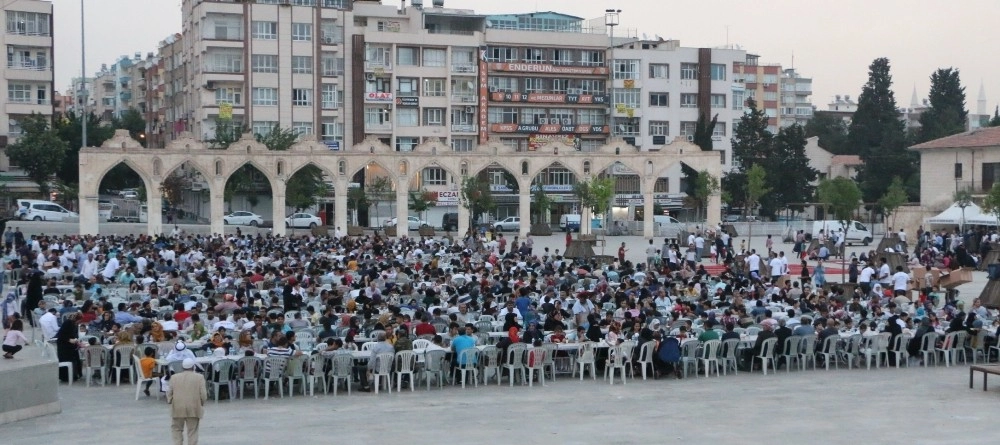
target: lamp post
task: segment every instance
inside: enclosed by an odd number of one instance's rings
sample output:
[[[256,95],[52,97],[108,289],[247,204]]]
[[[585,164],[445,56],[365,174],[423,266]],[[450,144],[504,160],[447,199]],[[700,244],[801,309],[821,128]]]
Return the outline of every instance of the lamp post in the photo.
[[[622,10],[609,8],[605,10],[605,25],[610,28],[610,33],[608,57],[609,61],[610,61],[614,46],[614,27],[619,25],[619,16]],[[613,113],[616,108],[615,98],[614,97],[614,91],[612,88],[611,95],[610,106]],[[616,125],[612,117],[611,133],[612,137],[616,135]],[[612,74],[612,82],[614,78]]]
[[[86,67],[85,44],[84,5],[84,0],[80,0],[81,21],[81,81],[79,98],[80,102],[81,134],[82,132],[81,145],[82,149],[87,147],[87,123],[88,117],[86,111],[87,90],[86,87]]]

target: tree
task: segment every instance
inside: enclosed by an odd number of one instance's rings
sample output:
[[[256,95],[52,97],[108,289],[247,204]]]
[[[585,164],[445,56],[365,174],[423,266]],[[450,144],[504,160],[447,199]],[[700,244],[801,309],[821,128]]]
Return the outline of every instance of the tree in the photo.
[[[819,172],[811,166],[805,150],[806,142],[804,128],[796,123],[787,127],[781,128],[776,136],[772,140],[771,155],[759,163],[766,169],[767,177],[767,185],[773,191],[763,196],[760,202],[762,215],[772,216],[779,210],[791,203],[802,203],[811,201],[815,190],[814,183],[818,177]],[[801,211],[803,206],[799,205],[791,208]]]
[[[947,68],[937,70],[930,76],[931,84],[929,95],[930,108],[924,111],[920,117],[920,134],[917,142],[924,142],[959,133],[965,132],[968,113],[965,107],[965,88],[961,86],[959,69]]]
[[[255,134],[256,140],[266,146],[269,150],[276,151],[284,151],[289,149],[297,141],[300,136],[299,132],[293,129],[283,129],[276,125],[265,134]]]
[[[392,182],[387,176],[376,176],[367,181],[366,189],[368,200],[374,204],[376,216],[376,221],[380,221],[380,203],[385,200],[389,199],[389,195],[392,190]]]
[[[144,148],[147,142],[145,136],[146,126],[146,122],[141,113],[136,108],[130,108],[117,118],[113,118],[111,124],[114,129],[123,129],[128,130],[131,138],[140,142]],[[88,134],[88,139],[90,138]]]
[[[227,181],[224,190],[224,200],[229,203],[232,212],[232,201],[235,195],[239,193],[248,193],[253,191],[254,184],[253,177],[253,172],[255,169],[251,164],[244,164],[231,175]]]
[[[983,211],[994,216],[994,218],[1000,218],[1000,182],[995,182],[990,190],[984,199],[982,207]]]
[[[47,196],[50,188],[49,183],[50,178],[60,169],[68,149],[67,145],[50,126],[48,118],[39,114],[34,113],[18,120],[23,132],[16,142],[6,147],[6,154],[13,164],[20,166],[31,180],[37,183],[42,194]]]
[[[426,190],[419,190],[421,191],[409,192],[409,202],[408,208],[418,214],[422,219],[426,216],[425,212],[435,204],[435,196]]]
[[[962,212],[962,223],[960,227],[960,231],[964,234],[965,218],[965,209],[973,203],[972,198],[971,192],[967,189],[961,189],[956,191],[953,195],[953,199],[956,205],[960,207]]]
[[[318,167],[312,164],[307,164],[290,177],[286,183],[286,205],[292,207],[297,211],[309,208],[313,206],[318,202],[317,198],[323,197],[327,195],[329,191],[327,186],[323,179],[323,171]]]
[[[470,219],[470,227],[472,227],[474,222],[479,220],[480,216],[489,212],[496,208],[496,204],[492,196],[489,182],[486,178],[482,178],[478,177],[465,177],[462,182],[460,198],[460,204],[469,211]]]
[[[906,150],[905,143],[904,123],[898,118],[897,105],[891,88],[892,82],[888,58],[878,58],[873,61],[869,68],[869,77],[859,97],[857,109],[850,124],[848,137],[850,145],[858,148],[862,163],[857,176],[864,201],[874,202],[884,195],[894,176],[899,176],[906,181],[918,170],[916,153]]]
[[[170,205],[175,207],[181,205],[183,202],[183,192],[190,187],[190,183],[178,174],[172,174],[163,179],[160,186],[160,192],[169,203]]]
[[[714,130],[718,120],[718,113],[709,121],[707,119],[707,114],[704,113],[699,115],[696,125],[695,132],[693,136],[693,143],[698,146],[704,151],[713,151],[713,140]]]
[[[696,201],[698,206],[698,218],[701,218],[702,210],[705,210],[705,219],[707,219],[707,207],[710,196],[719,192],[720,186],[718,178],[709,173],[707,170],[702,170],[695,179],[694,192],[693,197]]]
[[[806,138],[818,136],[818,145],[824,149],[835,155],[851,155],[858,154],[856,148],[851,146],[848,141],[848,127],[846,122],[840,117],[832,113],[821,111],[817,111],[809,121],[805,124],[804,129]]]
[[[369,207],[367,196],[364,189],[357,187],[350,187],[347,192],[348,208],[354,211],[354,225],[358,225],[358,209]]]
[[[823,203],[836,218],[841,221],[848,221],[851,217],[852,213],[857,209],[861,202],[862,194],[855,182],[845,177],[839,177],[831,179],[825,179],[821,181],[817,190],[819,201]]]
[[[542,187],[538,186],[533,189],[530,209],[532,214],[536,216],[534,223],[537,224],[544,224],[547,216],[552,206],[552,201]]]
[[[733,130],[732,145],[732,161],[736,167],[726,174],[722,180],[722,189],[733,198],[733,204],[749,210],[757,203],[750,204],[746,199],[748,195],[748,173],[751,168],[757,165],[766,165],[769,158],[774,158],[771,152],[773,135],[768,130],[768,118],[762,110],[758,109],[755,100],[748,99],[746,106],[750,109],[740,119]]]
[[[215,123],[215,133],[213,138],[206,141],[211,149],[227,149],[233,143],[239,140],[247,129],[245,126],[237,125],[230,119],[217,119]]]
[[[987,126],[991,127],[995,127],[1000,126],[1000,106],[995,107],[995,112],[993,118],[990,119],[987,125]]]
[[[576,182],[573,189],[575,195],[580,201],[580,206],[584,209],[589,209],[595,215],[603,215],[610,206],[612,197],[614,196],[614,180],[609,177]],[[581,227],[590,221],[584,221],[581,217]]]
[[[898,177],[894,177],[885,195],[879,200],[879,204],[887,218],[891,226],[895,226],[895,218],[897,209],[907,202],[908,198],[905,187],[901,178],[897,176]],[[888,230],[885,235],[888,236]]]
[[[764,196],[771,192],[771,188],[767,187],[767,174],[763,167],[758,164],[751,167],[747,173],[747,181],[746,192],[747,190],[746,204],[748,209],[754,208]],[[752,220],[748,225],[748,246],[752,241]]]
[[[67,143],[66,155],[57,174],[59,178],[69,184],[79,183],[79,152],[82,145],[82,126],[81,117],[71,110],[65,114],[56,116],[53,121],[53,127],[60,139]],[[100,117],[92,112],[87,114],[87,147],[99,147],[108,139],[113,136],[114,128],[103,124]]]

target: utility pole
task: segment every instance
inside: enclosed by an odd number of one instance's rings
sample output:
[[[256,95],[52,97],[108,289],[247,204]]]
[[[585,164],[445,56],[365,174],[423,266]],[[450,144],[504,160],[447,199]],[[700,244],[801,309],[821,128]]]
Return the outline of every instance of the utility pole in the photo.
[[[81,27],[81,79],[80,90],[79,94],[81,119],[81,130],[82,134],[81,145],[81,149],[87,148],[87,123],[88,119],[87,110],[86,69],[85,42],[84,7],[84,0],[80,0],[81,20],[80,19]]]

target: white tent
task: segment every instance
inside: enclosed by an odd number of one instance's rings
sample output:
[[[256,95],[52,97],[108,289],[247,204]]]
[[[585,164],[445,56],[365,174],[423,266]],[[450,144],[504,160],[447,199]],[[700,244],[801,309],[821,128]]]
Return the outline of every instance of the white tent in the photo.
[[[999,225],[997,215],[988,213],[983,213],[973,218],[966,218],[966,223],[969,225],[978,225],[991,226],[995,227]]]
[[[955,226],[963,224],[963,209],[956,203],[936,216],[926,219],[924,224],[933,225]],[[974,220],[993,220],[996,225],[996,218],[988,215],[984,215],[980,207],[971,202],[964,210],[964,218],[965,224],[978,224],[971,221]],[[980,224],[988,224],[986,223],[977,223]]]

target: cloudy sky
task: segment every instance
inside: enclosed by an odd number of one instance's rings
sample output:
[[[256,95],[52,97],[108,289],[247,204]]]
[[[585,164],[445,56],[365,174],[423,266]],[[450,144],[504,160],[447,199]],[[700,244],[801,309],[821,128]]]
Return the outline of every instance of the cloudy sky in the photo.
[[[793,64],[804,75],[814,78],[813,103],[823,110],[835,94],[857,96],[867,77],[867,66],[875,57],[890,57],[898,103],[908,105],[914,86],[920,98],[926,97],[930,74],[938,67],[957,67],[967,91],[967,107],[974,113],[981,81],[985,85],[990,113],[1000,100],[1000,59],[993,57],[995,20],[1000,16],[1000,0],[964,0],[955,3],[926,0],[759,0],[755,1],[703,0],[695,1],[639,0],[446,0],[446,7],[474,9],[479,13],[558,11],[586,18],[602,17],[605,8],[621,9],[621,26],[616,29],[616,36],[629,28],[638,33],[681,40],[682,45],[699,47],[735,44],[762,56],[762,63]],[[181,0],[86,0],[87,71],[91,74],[103,63],[112,63],[120,56],[155,51],[159,41],[181,29]],[[79,0],[55,0],[56,88],[66,90],[71,78],[80,74]],[[398,4],[400,0],[383,0],[387,4]]]

